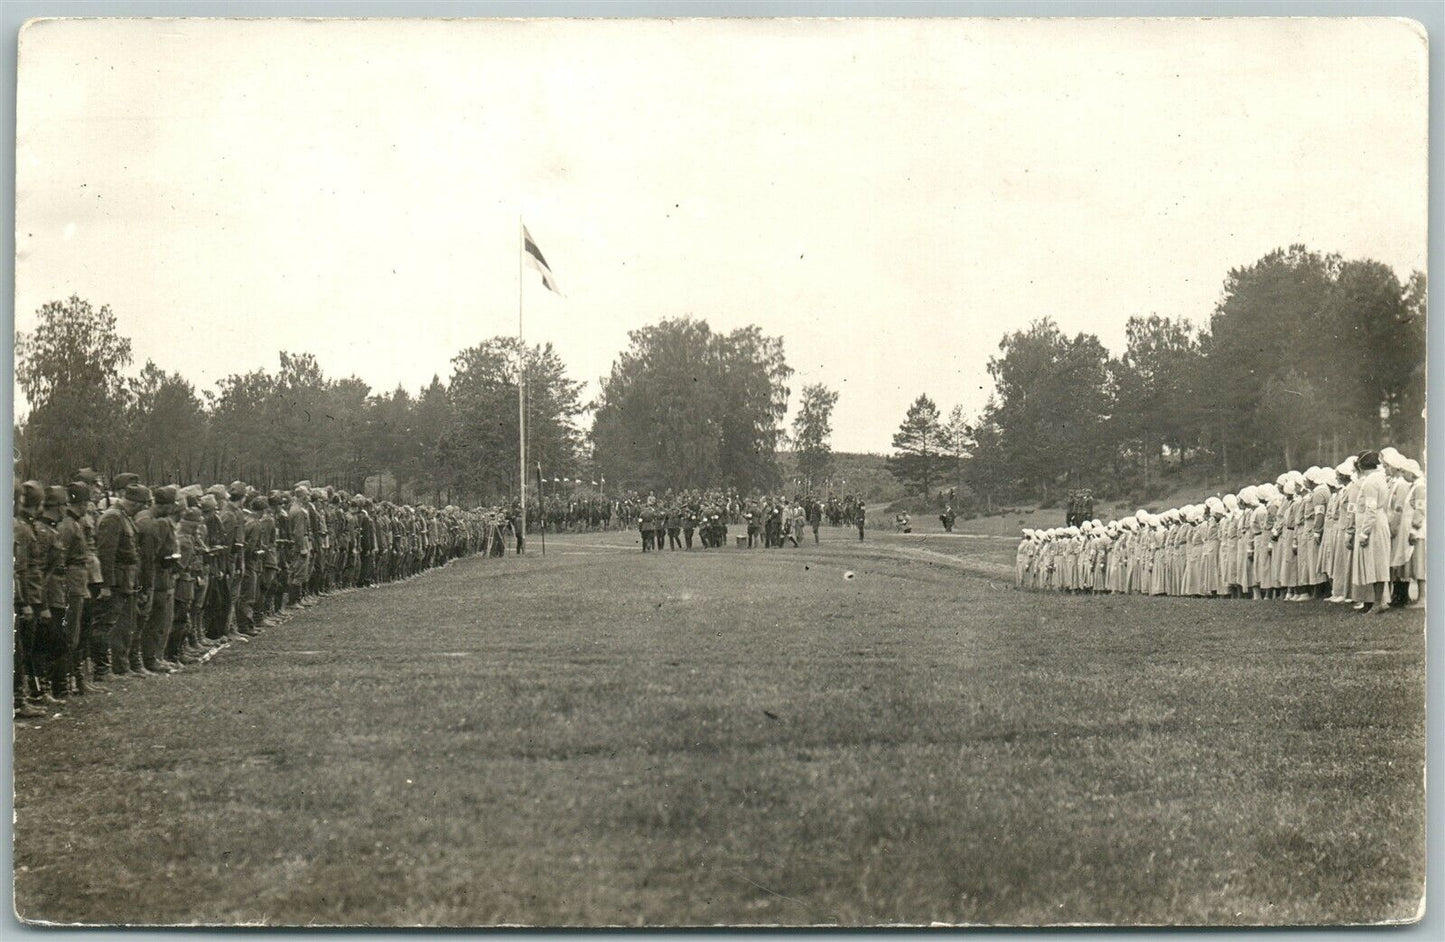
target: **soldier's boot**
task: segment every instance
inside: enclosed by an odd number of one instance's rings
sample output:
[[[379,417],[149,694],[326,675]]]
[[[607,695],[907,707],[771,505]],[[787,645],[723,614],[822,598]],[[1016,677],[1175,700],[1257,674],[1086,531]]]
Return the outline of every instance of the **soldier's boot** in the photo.
[[[45,717],[48,715],[47,711],[35,705],[28,702],[22,698],[15,698],[14,718],[19,719],[36,719]]]

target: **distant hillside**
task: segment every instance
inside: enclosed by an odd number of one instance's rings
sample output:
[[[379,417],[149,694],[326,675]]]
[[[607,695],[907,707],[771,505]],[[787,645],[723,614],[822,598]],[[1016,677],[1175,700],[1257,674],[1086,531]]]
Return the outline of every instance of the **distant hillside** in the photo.
[[[904,488],[887,469],[885,456],[871,453],[834,453],[833,467],[829,482],[816,486],[814,490],[821,494],[859,494],[867,503],[890,502],[904,496]],[[778,456],[785,484],[792,487],[798,480],[796,459],[792,452],[780,452]]]

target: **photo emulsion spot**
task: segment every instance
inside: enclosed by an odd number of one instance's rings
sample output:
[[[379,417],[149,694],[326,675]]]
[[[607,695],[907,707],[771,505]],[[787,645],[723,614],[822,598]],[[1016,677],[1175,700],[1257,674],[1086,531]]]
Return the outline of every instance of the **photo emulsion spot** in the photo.
[[[1419,24],[1392,18],[1036,19],[60,19],[30,21],[19,34],[14,361],[14,901],[24,923],[71,926],[1291,926],[1416,922],[1425,895],[1427,40]]]

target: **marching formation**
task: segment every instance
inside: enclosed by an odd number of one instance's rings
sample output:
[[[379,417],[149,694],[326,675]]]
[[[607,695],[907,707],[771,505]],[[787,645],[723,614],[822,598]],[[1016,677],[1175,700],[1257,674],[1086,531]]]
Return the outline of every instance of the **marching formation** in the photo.
[[[866,515],[861,500],[852,496],[840,500],[830,496],[826,503],[811,495],[795,495],[791,500],[784,496],[757,495],[741,498],[735,492],[686,490],[676,494],[670,489],[660,499],[653,491],[643,500],[631,495],[623,501],[623,513],[637,522],[643,552],[685,549],[691,551],[696,533],[701,549],[726,547],[729,525],[745,527],[747,548],[780,548],[791,542],[795,548],[803,543],[810,529],[814,544],[819,543],[819,529],[825,517],[835,520],[828,507],[847,507],[847,519],[858,528],[859,540],[863,539]]]
[[[335,591],[406,579],[458,557],[479,553],[502,555],[515,510],[399,505],[302,481],[288,491],[261,491],[240,481],[229,484],[145,487],[134,474],[117,474],[108,487],[96,471],[83,468],[66,487],[31,481],[16,486],[13,547],[15,618],[14,697],[17,717],[46,716],[44,708],[90,691],[91,685],[171,673],[202,662],[224,644],[244,641]]]
[[[1427,574],[1425,478],[1418,462],[1389,447],[1350,457],[1337,467],[1285,472],[1273,482],[1243,487],[1238,493],[1209,497],[1203,503],[1152,513],[1141,508],[1133,516],[1105,523],[1095,518],[1062,528],[1024,530],[1016,558],[1016,587],[1070,592],[1276,599],[1299,602],[1323,598],[1368,613],[1424,604]]]

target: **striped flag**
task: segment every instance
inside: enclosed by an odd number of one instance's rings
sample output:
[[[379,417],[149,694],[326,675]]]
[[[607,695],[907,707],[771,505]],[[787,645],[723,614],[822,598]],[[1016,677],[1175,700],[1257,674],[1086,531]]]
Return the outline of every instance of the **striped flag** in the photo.
[[[562,294],[555,277],[538,246],[524,225],[522,229],[523,239],[523,252],[526,259],[541,275],[544,286],[558,295]]]

